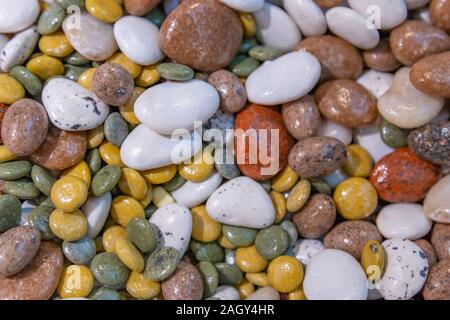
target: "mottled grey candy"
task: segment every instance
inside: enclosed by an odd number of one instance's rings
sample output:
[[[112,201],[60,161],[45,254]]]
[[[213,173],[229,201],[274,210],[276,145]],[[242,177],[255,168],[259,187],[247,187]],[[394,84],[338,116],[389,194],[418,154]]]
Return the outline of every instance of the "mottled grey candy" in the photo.
[[[49,225],[49,218],[51,213],[53,212],[54,208],[47,206],[43,205],[39,205],[31,210],[30,214],[26,218],[26,224],[39,230],[41,234],[41,238],[44,240],[52,240],[56,238],[52,231]]]
[[[51,3],[48,8],[44,10],[40,16],[37,24],[37,28],[38,32],[42,35],[48,35],[53,33],[57,31],[61,26],[64,20],[66,12],[62,7],[54,3]]]
[[[219,276],[219,283],[223,285],[229,285],[234,286],[238,284],[242,281],[243,277],[242,273],[236,265],[230,265],[226,263],[216,263],[215,266],[218,272]]]
[[[294,245],[298,238],[298,234],[297,229],[295,225],[292,221],[286,220],[285,220],[278,225],[287,233],[287,234],[289,238],[289,246]]]
[[[96,247],[95,243],[90,237],[85,237],[75,242],[64,241],[62,245],[63,252],[65,256],[68,260],[74,264],[81,265],[85,265],[89,266],[89,265],[96,254]]]
[[[92,175],[94,175],[101,169],[102,161],[99,150],[96,148],[89,151],[86,157],[86,161],[90,169]]]
[[[240,176],[240,172],[239,168],[235,162],[234,152],[232,148],[215,148],[214,158],[215,166],[216,170],[220,173],[223,178],[230,180],[239,176]]]
[[[235,127],[235,115],[230,113],[226,113],[219,109],[209,120],[204,123],[204,129],[203,140],[209,142],[213,142],[219,146],[225,145],[229,141],[226,141],[234,138],[233,131]]]
[[[17,180],[11,181],[0,180],[0,191],[6,194],[14,195],[21,199],[25,200],[29,199],[33,199],[39,196],[40,192],[38,188],[30,180],[25,178],[22,178]]]
[[[261,256],[267,260],[272,260],[279,256],[283,254],[288,247],[289,243],[289,238],[287,232],[283,230],[280,226],[274,225],[270,227],[259,231],[256,237],[255,242],[256,249]]]
[[[128,278],[130,272],[127,268],[114,253],[103,252],[95,256],[91,264],[90,268],[96,280],[107,287],[111,287],[115,288],[124,286]]]
[[[14,227],[18,226],[20,221],[21,215],[21,203],[19,199],[15,196],[11,195],[0,195],[0,232],[4,232]]]
[[[146,219],[137,217],[129,221],[126,227],[127,238],[143,253],[151,252],[155,249],[159,239],[158,233],[158,229]]]
[[[233,244],[239,247],[243,247],[252,245],[254,243],[258,230],[252,229],[227,225],[222,225],[222,231],[225,237]]]
[[[95,196],[98,197],[112,190],[116,185],[120,179],[121,175],[121,171],[119,166],[115,165],[107,165],[100,169],[95,175],[92,181],[92,190]]]
[[[33,73],[23,66],[15,66],[10,70],[10,75],[23,85],[27,92],[32,96],[39,96],[41,93],[43,88],[41,80]]]
[[[201,261],[203,262],[199,262],[196,266],[200,273],[202,277],[204,289],[203,293],[203,297],[206,298],[212,295],[218,286],[219,282],[219,275],[217,270],[215,266],[210,262],[206,261]]]
[[[199,261],[208,261],[212,263],[223,261],[224,257],[224,251],[222,247],[215,241],[207,243],[203,243],[192,239],[190,245],[190,247],[195,257]]]
[[[151,254],[147,260],[146,267],[144,272],[144,276],[149,279],[153,281],[162,281],[168,278],[175,272],[179,262],[179,253],[177,249],[170,247],[163,247],[156,250]]]
[[[157,66],[157,70],[160,76],[165,79],[169,80],[182,81],[186,81],[192,79],[194,76],[194,71],[189,67],[185,65],[174,63],[162,63]]]
[[[127,136],[129,132],[127,123],[120,114],[119,112],[114,112],[109,114],[105,121],[104,126],[104,131],[106,140],[112,144],[117,146],[121,146],[121,145]]]
[[[53,185],[56,181],[56,178],[47,170],[37,165],[33,165],[31,173],[31,177],[36,187],[44,194],[48,196],[50,196],[51,189]]]
[[[121,293],[116,290],[106,287],[101,287],[97,289],[96,289],[89,295],[89,299],[92,300],[125,300],[125,297]]]
[[[14,161],[2,163],[0,165],[0,179],[7,180],[12,180],[24,177],[25,176],[31,171],[31,165],[28,161],[20,160],[18,161]]]

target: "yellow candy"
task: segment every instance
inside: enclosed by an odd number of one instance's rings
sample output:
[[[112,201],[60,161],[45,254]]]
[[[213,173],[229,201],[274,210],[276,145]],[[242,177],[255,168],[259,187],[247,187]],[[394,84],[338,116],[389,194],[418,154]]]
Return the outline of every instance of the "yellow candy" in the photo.
[[[77,81],[78,83],[79,84],[87,89],[92,90],[92,87],[93,77],[96,70],[96,68],[90,68],[82,73],[79,77]]]
[[[112,200],[111,214],[115,222],[125,227],[131,219],[138,217],[145,218],[144,210],[140,203],[132,197],[126,196],[118,196]]]
[[[301,285],[303,280],[304,274],[303,268],[301,264],[298,260],[293,257],[289,256],[279,256],[269,263],[267,274],[269,282],[272,287],[276,290],[282,293],[288,293],[293,291]]]
[[[211,242],[215,240],[219,237],[221,233],[222,227],[220,223],[212,219],[208,214],[204,205],[200,205],[191,209],[192,221],[192,237],[196,240],[203,242]]]
[[[103,142],[99,148],[99,152],[102,159],[105,162],[109,165],[117,165],[121,167],[125,166],[122,161],[120,157],[120,148],[108,142]]]
[[[287,211],[292,212],[296,212],[301,209],[308,199],[310,195],[311,189],[311,185],[309,181],[307,180],[300,180],[290,192],[287,199],[286,205]]]
[[[63,270],[57,290],[58,295],[63,299],[68,298],[80,298],[87,297],[93,288],[94,282],[94,277],[90,269],[83,265],[71,265],[63,269]]]
[[[97,253],[100,253],[105,251],[103,244],[103,238],[104,237],[100,236],[94,239],[96,250]]]
[[[151,203],[153,196],[153,189],[151,184],[147,184],[147,192],[144,198],[145,199],[143,199],[139,201],[141,204],[143,208],[145,208]]]
[[[39,48],[43,53],[53,57],[61,58],[70,55],[74,50],[74,49],[65,35],[61,30],[52,34],[42,36],[39,41]]]
[[[4,145],[0,145],[0,163],[2,163],[8,161],[13,160],[17,158],[17,156],[9,151]]]
[[[85,6],[88,12],[93,16],[99,20],[108,23],[112,23],[118,20],[123,14],[123,10],[121,4],[116,0],[85,0]]]
[[[151,299],[156,297],[160,294],[161,290],[161,286],[159,282],[152,281],[144,277],[142,273],[135,272],[133,271],[129,277],[126,286],[127,292],[133,297],[137,299],[146,300]]]
[[[46,80],[54,76],[60,75],[64,75],[64,67],[63,63],[59,60],[53,57],[43,54],[45,55],[40,55],[33,58],[26,63],[26,68],[30,71],[36,75],[42,80]]]
[[[124,264],[126,266],[131,270],[136,272],[140,272],[144,270],[145,264],[144,259],[142,255],[136,247],[128,240],[123,238],[120,238],[115,241],[115,247],[114,251],[119,258]]]
[[[228,249],[232,250],[237,248],[237,246],[232,243],[225,237],[223,233],[222,233],[217,240],[220,246],[226,249]]]
[[[271,191],[270,194],[271,199],[275,209],[275,223],[282,221],[286,214],[286,201],[284,197],[281,193],[273,191]]]
[[[359,145],[351,145],[347,147],[348,156],[344,164],[344,168],[347,173],[351,176],[356,177],[360,177],[364,178],[369,176],[373,165],[373,161],[368,151]]]
[[[168,182],[174,178],[177,172],[177,166],[175,165],[169,165],[169,166],[153,169],[142,172],[143,175],[147,182],[148,182],[152,184],[162,184]]]
[[[88,193],[88,189],[84,181],[74,176],[65,176],[56,181],[53,185],[51,191],[51,199],[56,208],[60,209],[66,212],[71,212],[77,210],[86,201]]]
[[[238,15],[244,30],[244,35],[247,37],[252,37],[255,35],[256,31],[256,25],[255,21],[253,17],[250,13],[240,12],[238,12]]]
[[[106,229],[104,233],[103,234],[102,241],[102,245],[105,251],[110,253],[114,253],[115,249],[115,244],[118,239],[127,239],[126,230],[123,226],[114,225]]]
[[[88,130],[87,137],[88,141],[87,142],[87,146],[90,150],[91,149],[98,147],[103,141],[105,136],[104,134],[104,130],[103,125],[102,125],[98,127],[89,131]]]
[[[135,114],[134,109],[134,105],[137,99],[145,90],[144,88],[138,87],[134,87],[133,92],[131,97],[126,104],[123,105],[119,107],[120,114],[128,123],[136,125],[141,123]]]
[[[123,194],[129,195],[138,200],[142,200],[146,197],[147,191],[147,184],[145,180],[139,172],[133,169],[129,168],[121,168],[121,176],[118,185]]]
[[[253,273],[257,273],[262,271],[266,269],[269,262],[263,258],[257,251],[255,245],[247,247],[241,247],[236,249],[235,256],[236,265],[244,272]]]
[[[181,164],[178,168],[178,172],[184,179],[195,182],[199,182],[203,181],[208,178],[211,174],[214,168],[214,160],[209,150],[206,149],[202,152],[200,152],[195,155],[194,158],[185,163]]]
[[[76,241],[80,239],[86,235],[88,226],[87,221],[84,214],[79,210],[77,210],[71,213],[67,213],[59,209],[55,209],[51,214],[49,218],[49,225],[53,233],[59,238],[66,241]]]
[[[293,291],[288,294],[288,299],[291,300],[306,300],[306,298],[305,294],[303,290],[303,288],[299,288]]]
[[[238,291],[240,295],[240,299],[243,300],[244,300],[254,292],[255,292],[255,288],[253,284],[246,279],[243,279],[241,283],[236,286],[236,288]]]
[[[80,161],[79,163],[65,170],[62,174],[63,178],[65,176],[73,176],[78,178],[82,180],[85,184],[87,188],[89,188],[91,181],[91,173],[90,169],[88,165],[85,161]]]
[[[298,180],[299,178],[298,176],[289,165],[287,165],[273,178],[271,187],[273,191],[282,192],[280,193],[285,192],[291,189],[295,184]]]
[[[266,273],[264,272],[260,272],[256,273],[246,273],[246,279],[252,283],[256,286],[261,287],[269,286],[270,284]]]
[[[376,190],[368,180],[357,177],[352,177],[340,183],[336,189],[333,196],[338,211],[345,219],[352,220],[359,220],[369,216],[375,211],[378,201],[378,196]]]
[[[11,104],[25,96],[25,90],[23,86],[16,80],[7,74],[0,74],[0,103]]]
[[[151,66],[146,66],[143,68],[141,73],[135,81],[136,85],[145,88],[147,88],[157,83],[161,78],[158,72],[157,71],[157,65],[153,65]]]
[[[116,53],[106,61],[118,64],[125,68],[130,74],[134,80],[136,78],[141,74],[142,70],[142,66],[141,66],[130,60],[127,56],[122,53]]]
[[[159,208],[163,206],[168,204],[175,203],[174,199],[172,197],[166,190],[161,187],[158,186],[153,189],[153,195],[152,200],[155,206]]]
[[[39,0],[39,3],[40,11],[42,11],[46,10],[49,6],[50,5],[43,0]]]
[[[384,249],[378,241],[374,240],[369,240],[364,246],[362,250],[361,257],[361,264],[368,277],[374,277],[374,280],[380,280],[380,278],[383,273],[385,265],[385,254]]]

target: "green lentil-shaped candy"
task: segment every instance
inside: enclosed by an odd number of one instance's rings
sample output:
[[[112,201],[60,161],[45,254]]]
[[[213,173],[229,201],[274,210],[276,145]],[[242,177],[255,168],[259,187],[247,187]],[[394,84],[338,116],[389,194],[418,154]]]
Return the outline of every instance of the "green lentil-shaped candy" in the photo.
[[[4,232],[14,227],[18,226],[20,221],[21,215],[21,203],[19,199],[15,196],[11,195],[0,195],[0,232]]]
[[[124,286],[128,278],[130,272],[127,268],[121,261],[114,253],[103,252],[95,256],[93,259],[90,267],[95,279],[105,286],[115,288]]]
[[[0,164],[0,179],[7,180],[12,180],[21,178],[27,175],[31,170],[31,164],[27,161],[22,160],[18,161],[14,161],[3,163]]]
[[[16,180],[12,181],[0,180],[0,189],[3,193],[12,195],[16,196],[20,199],[26,200],[29,199],[34,199],[39,196],[40,192],[38,188],[37,188],[30,179],[23,178]]]
[[[35,228],[39,230],[41,234],[41,238],[44,240],[52,240],[56,238],[51,229],[49,225],[49,218],[54,209],[54,208],[47,206],[43,205],[39,205],[31,210],[30,214],[26,218],[27,224],[30,226]]]
[[[384,143],[389,146],[393,148],[398,148],[403,147],[407,145],[408,132],[396,126],[388,121],[383,119],[380,125],[380,131],[381,137]]]
[[[170,247],[163,247],[154,251],[149,257],[147,261],[145,270],[143,275],[148,279],[155,281],[162,281],[168,278],[175,272],[179,262],[179,252],[177,249]]]
[[[224,251],[222,247],[215,241],[207,243],[203,243],[192,239],[190,245],[190,247],[195,257],[199,261],[208,261],[214,263],[223,261],[224,257]]]
[[[66,12],[61,6],[54,3],[51,3],[48,8],[44,10],[40,16],[37,24],[37,28],[38,32],[42,35],[48,35],[53,33],[57,31],[61,26],[64,20]]]
[[[227,225],[222,225],[222,231],[225,237],[233,244],[239,247],[251,246],[254,242],[258,231],[254,229],[250,229],[248,228],[231,226]]]
[[[232,265],[222,262],[218,263],[216,263],[215,266],[218,272],[219,276],[219,283],[223,285],[229,285],[234,286],[238,284],[242,281],[243,277],[242,273],[236,265]]]
[[[85,0],[54,0],[54,3],[58,4],[58,5],[67,10],[69,7],[74,6],[78,6],[79,8],[83,8]]]
[[[41,93],[43,88],[41,80],[33,73],[23,66],[16,66],[11,69],[10,74],[14,79],[21,83],[28,93],[32,96],[39,96]]]
[[[150,219],[150,218],[153,214],[158,208],[152,203],[151,204],[147,206],[144,210],[145,217],[146,219]]]
[[[214,293],[217,288],[219,284],[219,275],[217,270],[215,266],[210,262],[206,261],[201,261],[203,262],[199,262],[196,266],[200,273],[202,277],[204,290],[203,293],[203,297],[206,298],[210,296]]]
[[[165,190],[169,192],[173,191],[181,187],[186,181],[182,176],[177,173],[174,178],[167,182],[162,185]]]
[[[298,234],[297,229],[294,223],[288,220],[285,220],[278,225],[288,234],[289,242],[289,246],[294,245],[298,238]]]
[[[76,82],[82,73],[89,69],[89,67],[75,66],[76,65],[65,64],[64,66],[65,74],[64,76],[68,79],[69,79]]]
[[[258,252],[264,259],[268,260],[272,260],[279,256],[283,254],[288,247],[289,243],[289,238],[287,233],[278,225],[274,225],[258,232],[255,241],[255,247]]]
[[[75,52],[73,53],[65,58],[64,57],[64,62],[67,64],[78,66],[82,66],[91,63],[91,61],[83,56],[77,52]]]
[[[194,71],[189,67],[185,65],[174,63],[162,63],[157,66],[157,70],[160,76],[165,79],[169,80],[182,81],[186,81],[192,79],[194,76]]]
[[[121,175],[121,171],[119,166],[115,165],[107,165],[102,168],[97,172],[92,180],[92,185],[91,185],[93,193],[96,197],[98,197],[110,191],[112,191],[120,179]]]
[[[240,53],[238,53],[234,58],[230,64],[228,66],[228,70],[232,71],[236,65],[237,65],[247,58],[248,58],[248,56],[244,54]]]
[[[88,153],[86,157],[86,161],[90,169],[92,175],[94,175],[101,169],[102,161],[99,150],[96,147],[95,149],[91,149]]]
[[[50,196],[51,189],[53,185],[56,181],[56,178],[47,170],[37,165],[33,165],[31,172],[31,177],[35,186],[44,194],[48,196]]]
[[[320,193],[326,194],[330,195],[332,190],[331,189],[331,188],[324,179],[320,177],[315,177],[317,178],[311,178],[310,181],[313,188]]]
[[[75,242],[64,241],[62,245],[63,252],[65,256],[68,260],[74,264],[79,265],[85,265],[89,266],[92,260],[96,254],[96,247],[95,243],[90,237],[85,237]]]
[[[256,46],[252,48],[251,48],[248,55],[254,59],[261,61],[273,60],[281,56],[283,54],[280,50],[272,48],[265,46]]]
[[[250,57],[248,57],[242,61],[237,64],[232,68],[232,72],[239,77],[246,77],[259,67],[260,63],[259,61],[254,59]]]
[[[109,114],[104,123],[104,131],[106,140],[112,144],[120,147],[123,142],[128,135],[129,131],[127,122],[122,117],[119,112],[114,112]]]
[[[89,299],[92,300],[125,300],[125,297],[121,293],[116,290],[106,287],[100,287],[92,292],[89,296]]]
[[[158,232],[157,228],[146,219],[137,217],[129,221],[126,227],[127,238],[143,253],[152,252],[156,247],[159,239]]]

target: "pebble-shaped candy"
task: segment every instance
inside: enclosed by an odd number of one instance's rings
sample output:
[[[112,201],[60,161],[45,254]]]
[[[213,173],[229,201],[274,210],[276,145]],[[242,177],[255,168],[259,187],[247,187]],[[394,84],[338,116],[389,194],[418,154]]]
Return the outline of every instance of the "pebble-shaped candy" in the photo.
[[[327,25],[324,14],[321,9],[314,1],[310,0],[287,0],[283,2],[283,7],[287,12],[295,21],[299,27],[303,35],[308,37],[313,36],[317,36],[326,33],[327,29]]]
[[[85,182],[78,178],[74,176],[66,176],[56,181],[53,185],[51,191],[51,198],[54,205],[59,209],[66,212],[71,212],[76,210],[87,200],[88,189]]]
[[[146,253],[151,252],[156,248],[159,238],[158,231],[156,227],[147,220],[143,218],[137,218],[130,220],[126,227],[127,237],[142,253]]]
[[[134,86],[133,80],[129,72],[125,68],[118,64],[114,63],[106,63],[97,68],[93,77],[92,90],[98,98],[102,100],[105,103],[114,106],[119,106],[124,104],[128,101],[132,94]]]
[[[221,224],[211,218],[208,214],[204,205],[200,205],[202,206],[195,207],[191,209],[192,221],[192,237],[196,240],[203,242],[210,242],[216,240],[220,236],[222,228],[221,229]]]
[[[153,281],[161,281],[166,279],[170,277],[175,271],[179,262],[179,252],[177,249],[170,247],[163,247],[158,249],[157,249],[151,254],[147,260],[145,269],[144,274],[145,278],[149,279]]]
[[[16,80],[12,77],[6,74],[0,74],[0,103],[8,104],[12,104],[25,96],[25,90],[23,86]]]
[[[87,297],[92,290],[94,285],[94,277],[91,271],[88,267],[81,265],[71,265],[65,268],[64,267],[61,277],[57,290],[58,295],[63,299],[72,298],[80,298]],[[73,285],[75,283],[78,285]]]
[[[439,180],[429,191],[424,201],[424,210],[427,216],[432,220],[441,223],[450,223],[450,204],[448,195],[450,190],[450,175],[447,175]]]
[[[129,221],[134,218],[139,217],[144,217],[144,210],[140,203],[135,199],[129,196],[122,195],[113,199],[111,209],[111,214],[114,220],[119,224],[126,227]]]
[[[38,17],[40,12],[39,5],[38,1],[34,0],[20,0],[16,2],[6,1],[2,1],[0,8],[0,33],[14,33],[18,31],[22,30],[28,27],[34,23]]]
[[[282,293],[287,293],[292,291],[296,289],[303,282],[304,274],[303,268],[301,264],[298,260],[293,257],[287,256],[281,256],[270,262],[267,272],[269,282],[272,287],[276,290]]]
[[[364,246],[361,253],[361,264],[364,270],[368,277],[375,273],[375,279],[374,280],[378,281],[383,273],[385,266],[385,258],[386,260],[384,249],[379,241],[373,240],[369,240]]]
[[[118,20],[123,14],[122,4],[114,0],[86,0],[85,6],[88,12],[93,16],[99,20],[108,23],[112,23]]]
[[[295,244],[293,249],[293,253],[296,259],[300,261],[303,265],[307,266],[313,257],[317,254],[326,249],[325,248],[321,240],[307,239],[300,239],[302,240],[297,240]]]
[[[154,298],[159,295],[161,290],[161,286],[159,282],[156,282],[148,279],[141,273],[133,271],[130,275],[127,281],[126,286],[127,292],[133,297],[137,299],[144,300],[148,300]]]
[[[32,53],[39,39],[39,35],[35,27],[31,27],[17,34],[5,45],[1,51],[0,62],[0,69],[4,72],[8,72],[15,66],[24,64],[28,59]]]
[[[111,253],[104,252],[99,254],[95,256],[91,264],[90,268],[96,280],[102,284],[109,287],[119,287],[124,286],[128,278],[130,272],[124,264],[120,260],[115,254]]]
[[[144,199],[147,193],[147,184],[145,180],[141,174],[137,171],[133,169],[127,168],[122,168],[120,178],[118,182],[118,186],[122,192],[127,195],[131,196],[137,200],[141,200]]]
[[[124,227],[117,225],[115,225],[110,227],[105,230],[102,236],[102,243],[104,250],[104,251],[114,253],[115,247],[115,242],[119,239],[127,239],[126,229]]]
[[[123,238],[119,238],[115,243],[114,248],[115,253],[126,267],[133,271],[138,272],[142,272],[145,266],[145,262],[142,255],[139,251],[130,241]]]
[[[87,231],[87,221],[83,213],[79,209],[73,212],[67,213],[59,209],[55,209],[51,214],[49,220],[49,225],[53,233],[59,238],[65,241],[76,241],[82,238],[86,235]]]
[[[349,0],[349,4],[351,8],[370,19],[375,12],[379,15],[379,25],[374,26],[383,30],[390,30],[394,28],[399,25],[407,19],[408,9],[404,1],[374,0]],[[375,11],[374,6],[377,6],[377,11]]]

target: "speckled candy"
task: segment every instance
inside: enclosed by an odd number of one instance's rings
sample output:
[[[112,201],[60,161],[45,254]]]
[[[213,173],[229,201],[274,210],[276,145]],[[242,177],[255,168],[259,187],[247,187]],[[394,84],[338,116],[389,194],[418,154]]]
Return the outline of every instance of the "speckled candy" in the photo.
[[[201,300],[203,293],[203,281],[201,275],[197,269],[192,265],[186,262],[182,261],[179,264],[177,269],[173,275],[162,283],[162,291],[163,295],[166,300]]]

